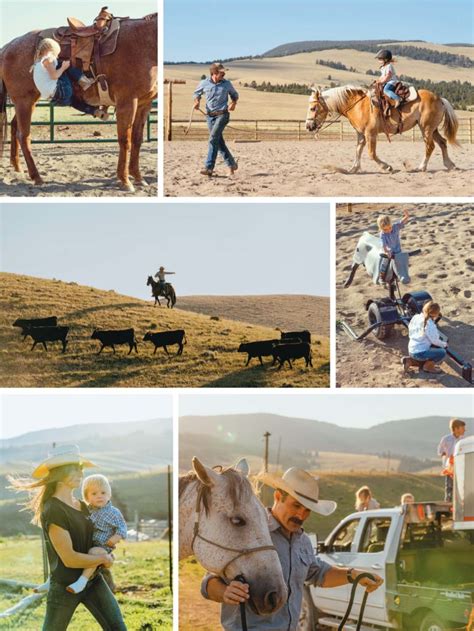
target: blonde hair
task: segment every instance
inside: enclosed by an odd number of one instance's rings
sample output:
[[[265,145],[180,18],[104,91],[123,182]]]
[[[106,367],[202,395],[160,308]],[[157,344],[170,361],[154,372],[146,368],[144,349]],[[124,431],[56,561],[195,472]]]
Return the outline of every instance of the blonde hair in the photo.
[[[107,491],[110,496],[112,495],[111,487],[109,481],[104,475],[100,474],[95,474],[85,477],[82,484],[82,496],[86,502],[88,493],[92,487],[101,489]]]
[[[377,220],[377,224],[380,230],[384,229],[383,228],[391,225],[391,220],[389,216],[387,215],[380,215]]]
[[[401,503],[402,505],[407,503],[414,502],[415,500],[414,495],[411,493],[404,493],[401,497]]]
[[[35,64],[48,52],[53,52],[57,58],[60,53],[61,49],[59,43],[55,40],[51,38],[43,38],[38,44],[35,52],[32,66],[30,68],[30,72],[32,72]]]
[[[426,328],[427,323],[429,319],[433,317],[437,317],[441,311],[440,305],[430,300],[423,305],[422,311],[424,318],[424,328]]]
[[[21,504],[23,511],[29,510],[34,514],[30,522],[41,527],[41,515],[44,505],[56,492],[58,483],[63,481],[78,469],[78,464],[68,464],[53,468],[49,471],[47,476],[39,480],[34,480],[27,477],[16,477],[8,475],[7,479],[10,484],[9,488],[19,492],[27,492],[28,496],[27,500]]]

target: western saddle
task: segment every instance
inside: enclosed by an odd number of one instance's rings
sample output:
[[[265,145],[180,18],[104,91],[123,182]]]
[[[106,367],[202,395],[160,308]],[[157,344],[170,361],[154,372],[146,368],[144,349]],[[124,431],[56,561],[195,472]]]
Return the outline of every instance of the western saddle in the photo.
[[[70,60],[71,66],[80,68],[85,73],[90,73],[97,82],[100,104],[106,106],[114,104],[110,96],[106,77],[101,71],[101,58],[114,53],[116,49],[121,20],[128,19],[115,17],[108,11],[108,7],[102,7],[99,14],[95,19],[92,25],[86,25],[78,19],[73,17],[67,17],[68,26],[64,26],[54,29],[49,29],[39,33],[39,38],[52,37],[60,44],[61,50],[59,58]]]

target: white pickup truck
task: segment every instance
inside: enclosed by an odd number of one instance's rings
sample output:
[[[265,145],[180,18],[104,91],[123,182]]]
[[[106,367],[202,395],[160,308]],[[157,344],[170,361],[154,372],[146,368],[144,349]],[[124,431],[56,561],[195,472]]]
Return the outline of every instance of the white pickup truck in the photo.
[[[376,573],[384,578],[384,585],[368,596],[361,630],[392,629],[407,631],[444,631],[448,629],[467,629],[470,617],[474,624],[473,610],[474,596],[474,530],[460,530],[453,527],[452,506],[446,502],[408,504],[404,506],[353,513],[344,518],[318,548],[319,557],[334,566],[353,567],[359,570]],[[338,628],[348,604],[351,585],[342,587],[326,588],[306,587],[299,631]],[[351,617],[345,627],[346,631],[354,630],[356,626],[351,620],[357,620],[364,589],[358,587]]]

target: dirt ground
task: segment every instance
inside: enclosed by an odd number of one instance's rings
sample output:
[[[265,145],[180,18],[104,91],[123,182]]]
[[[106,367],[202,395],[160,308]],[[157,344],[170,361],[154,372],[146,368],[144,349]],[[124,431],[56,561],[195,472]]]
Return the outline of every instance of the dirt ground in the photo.
[[[410,259],[411,285],[402,287],[402,293],[415,290],[427,290],[441,306],[443,315],[439,329],[448,335],[451,348],[470,363],[474,363],[474,318],[472,300],[474,281],[474,206],[457,204],[420,204],[407,207],[413,217],[401,234],[402,246],[405,251],[421,248],[422,254]],[[407,353],[408,336],[404,327],[398,326],[391,337],[381,341],[371,335],[361,342],[352,341],[344,332],[338,332],[336,338],[337,386],[342,387],[470,387],[451,362],[443,362],[442,367],[444,372],[438,376],[416,371],[405,377],[401,367],[401,357]],[[365,304],[368,299],[386,296],[386,291],[380,286],[374,285],[363,267],[359,267],[351,287],[344,289],[343,284],[350,271],[353,253],[360,235],[366,230],[377,234],[376,218],[382,211],[395,219],[402,216],[402,205],[391,204],[353,205],[350,213],[346,204],[338,205],[336,225],[336,320],[346,320],[359,334],[368,326]]]
[[[19,175],[9,166],[7,149],[0,166],[0,196],[21,197],[46,197],[50,196],[73,197],[157,197],[157,176],[158,168],[156,142],[142,144],[141,155],[141,167],[144,178],[149,185],[145,188],[137,188],[135,194],[120,190],[116,176],[118,153],[118,146],[114,144],[77,144],[33,145],[33,153],[37,167],[45,182],[42,186],[35,186],[26,173]]]
[[[219,156],[214,177],[200,176],[207,150],[206,142],[171,141],[165,144],[165,195],[174,197],[179,196],[351,196],[466,196],[472,195],[472,179],[474,172],[474,155],[471,145],[466,144],[457,149],[450,148],[449,153],[458,168],[448,173],[443,165],[440,150],[436,149],[425,173],[412,172],[420,163],[424,154],[424,143],[399,141],[391,143],[380,142],[378,146],[378,156],[394,168],[393,174],[381,173],[365,151],[362,158],[362,172],[351,175],[337,172],[335,167],[347,170],[351,167],[355,154],[355,143],[332,141],[286,141],[230,142],[229,147],[239,164],[239,169],[232,178]]]

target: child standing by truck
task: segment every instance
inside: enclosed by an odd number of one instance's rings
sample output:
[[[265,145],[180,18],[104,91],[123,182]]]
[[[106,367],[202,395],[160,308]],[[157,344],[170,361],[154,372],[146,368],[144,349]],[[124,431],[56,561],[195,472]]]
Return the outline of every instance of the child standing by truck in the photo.
[[[453,488],[453,467],[454,453],[457,442],[462,439],[465,433],[465,422],[460,419],[455,418],[450,420],[450,424],[449,425],[451,433],[442,437],[438,447],[438,455],[442,457],[443,467],[443,474],[445,478],[445,501],[452,502]]]

